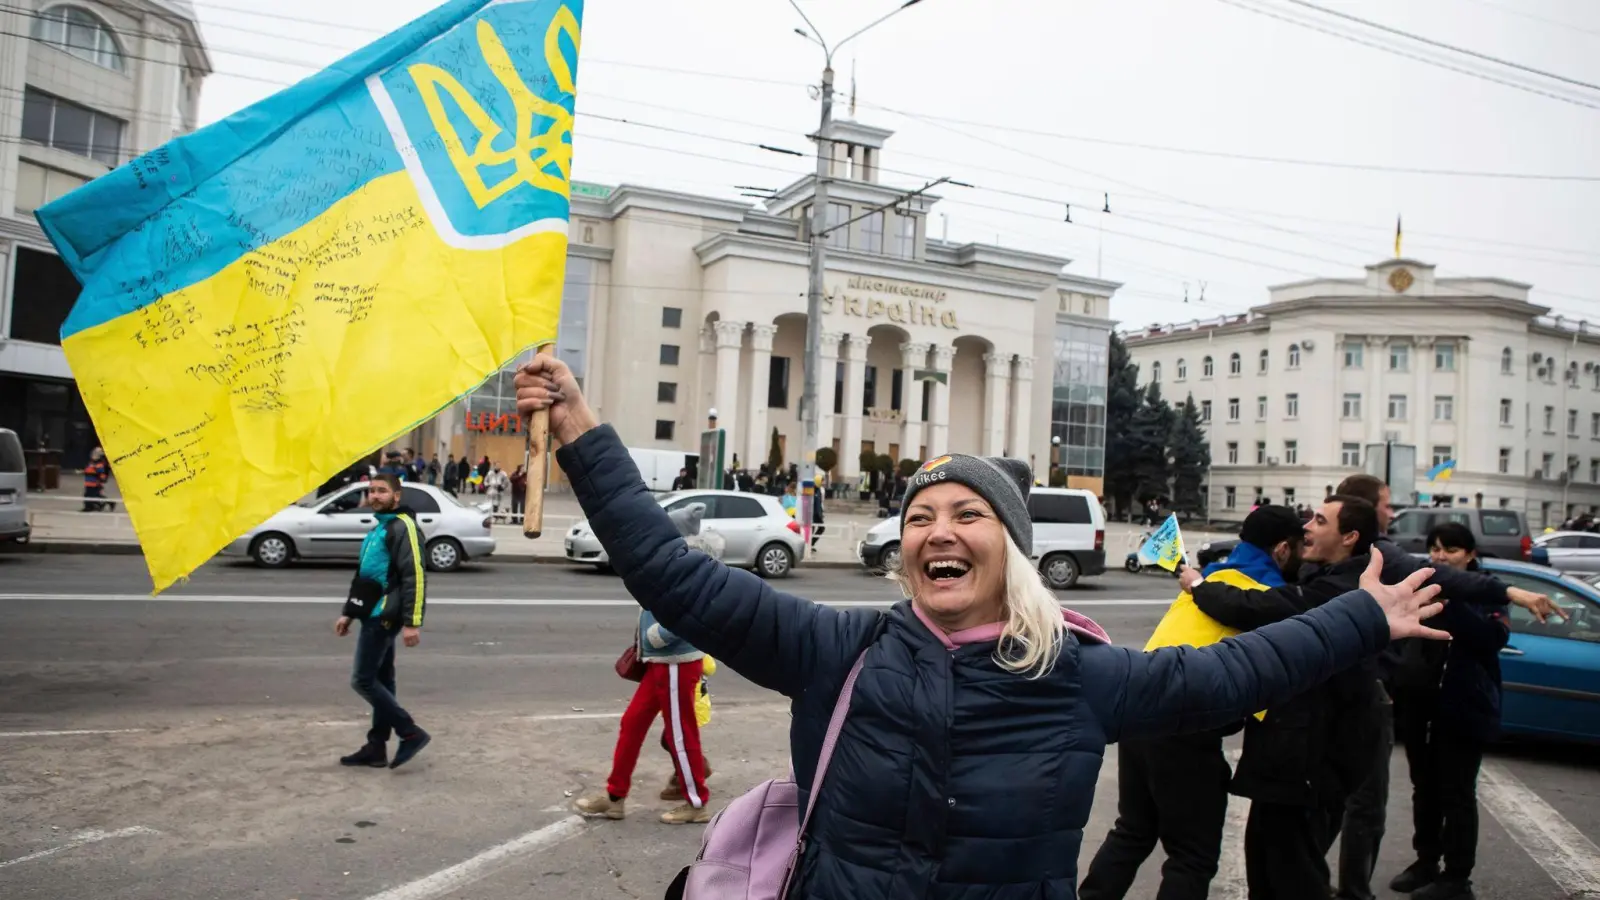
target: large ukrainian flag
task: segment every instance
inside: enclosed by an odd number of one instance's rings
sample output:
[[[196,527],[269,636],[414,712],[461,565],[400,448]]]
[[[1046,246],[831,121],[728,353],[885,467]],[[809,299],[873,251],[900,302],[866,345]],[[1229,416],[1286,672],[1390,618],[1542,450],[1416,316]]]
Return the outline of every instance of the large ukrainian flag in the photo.
[[[454,0],[310,78],[216,124],[172,141],[37,211],[38,220],[84,288],[62,331],[64,349],[119,484],[158,592],[188,574],[233,539],[457,398],[527,348],[554,339],[564,272],[577,61],[583,0]]]

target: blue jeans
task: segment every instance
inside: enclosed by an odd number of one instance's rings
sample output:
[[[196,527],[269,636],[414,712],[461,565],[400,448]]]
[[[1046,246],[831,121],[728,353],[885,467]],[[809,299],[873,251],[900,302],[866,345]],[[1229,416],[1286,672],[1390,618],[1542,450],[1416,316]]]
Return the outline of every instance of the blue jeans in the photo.
[[[418,730],[410,715],[398,703],[396,696],[395,667],[395,640],[398,632],[376,619],[361,620],[357,639],[351,683],[352,688],[372,706],[372,723],[367,740],[372,745],[385,745],[393,732],[404,739]]]

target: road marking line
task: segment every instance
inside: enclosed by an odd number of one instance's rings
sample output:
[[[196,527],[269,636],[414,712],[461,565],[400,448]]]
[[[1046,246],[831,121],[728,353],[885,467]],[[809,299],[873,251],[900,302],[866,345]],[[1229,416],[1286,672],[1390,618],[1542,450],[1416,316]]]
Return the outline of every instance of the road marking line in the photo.
[[[516,857],[542,850],[576,835],[585,829],[585,821],[581,816],[573,815],[491,848],[458,864],[419,879],[372,896],[366,900],[427,900],[448,895],[484,877],[500,866]]]
[[[1229,795],[1222,844],[1222,852],[1217,875],[1211,884],[1211,896],[1221,900],[1244,900],[1248,894],[1244,848],[1244,834],[1250,808],[1250,799]],[[1228,753],[1230,761],[1236,768],[1242,752],[1235,748]]]
[[[1514,840],[1566,894],[1573,897],[1600,896],[1600,849],[1588,838],[1507,769],[1495,762],[1483,761],[1478,793],[1480,801]]]
[[[56,737],[63,736],[96,735],[106,735],[136,733],[142,733],[147,729],[135,728],[128,729],[97,729],[63,730],[21,731],[0,732],[0,738]]]
[[[166,594],[154,596],[143,594],[63,593],[40,593],[28,594],[8,593],[0,595],[0,601],[45,600],[123,602],[169,602],[327,605],[332,594],[283,596],[256,595]],[[637,607],[636,600],[621,598],[473,598],[429,597],[428,603],[438,605],[469,605],[531,607]],[[1064,604],[1070,608],[1107,606],[1168,606],[1171,599],[1125,598],[1095,598],[1069,601]],[[900,601],[898,597],[879,600],[821,600],[822,604],[834,607],[867,607],[886,608]]]
[[[114,838],[141,835],[160,835],[159,831],[141,826],[134,826],[113,831],[89,830],[80,832],[68,839],[66,843],[10,860],[0,862],[0,869],[43,858],[82,846]]]

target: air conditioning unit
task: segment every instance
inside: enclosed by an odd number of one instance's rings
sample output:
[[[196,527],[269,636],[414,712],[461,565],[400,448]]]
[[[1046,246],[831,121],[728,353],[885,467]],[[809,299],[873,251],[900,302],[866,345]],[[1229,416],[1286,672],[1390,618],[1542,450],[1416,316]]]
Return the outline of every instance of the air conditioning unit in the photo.
[[[1590,373],[1594,372],[1596,368],[1596,364],[1593,362],[1587,362],[1584,364],[1583,371],[1586,373]]]
[[[1269,466],[1275,466],[1279,465],[1279,459],[1276,457],[1269,457],[1267,461]]]
[[[1401,433],[1398,431],[1384,431],[1384,438],[1385,442],[1393,442],[1397,443],[1401,441]]]
[[[1544,358],[1542,352],[1533,352],[1530,356],[1530,360],[1534,365],[1543,362]]]
[[[1550,369],[1546,366],[1540,366],[1536,372],[1537,376],[1541,378],[1547,378],[1550,374]]]
[[[1569,370],[1573,371],[1577,371],[1579,367],[1578,362],[1572,361],[1569,365]]]
[[[1313,350],[1315,345],[1313,341],[1309,339],[1301,341],[1301,345],[1303,349],[1308,351]]]

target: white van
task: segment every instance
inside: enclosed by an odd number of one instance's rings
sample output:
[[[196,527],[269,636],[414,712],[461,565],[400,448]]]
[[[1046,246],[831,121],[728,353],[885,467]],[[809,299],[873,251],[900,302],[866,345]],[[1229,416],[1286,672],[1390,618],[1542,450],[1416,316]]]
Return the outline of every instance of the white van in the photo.
[[[11,543],[26,543],[31,535],[31,526],[28,520],[27,505],[27,482],[25,457],[20,440],[14,431],[0,427],[0,544]]]
[[[654,492],[669,492],[682,469],[687,469],[692,478],[698,472],[699,454],[680,451],[632,448],[628,448],[628,452],[638,467],[648,489]]]
[[[1083,489],[1034,487],[1029,493],[1028,506],[1033,525],[1034,545],[1030,554],[1047,584],[1055,590],[1070,588],[1083,576],[1097,576],[1105,573],[1105,514],[1095,494]],[[900,519],[892,517],[874,526],[858,546],[858,557],[868,570],[883,571],[898,567],[900,560]]]

